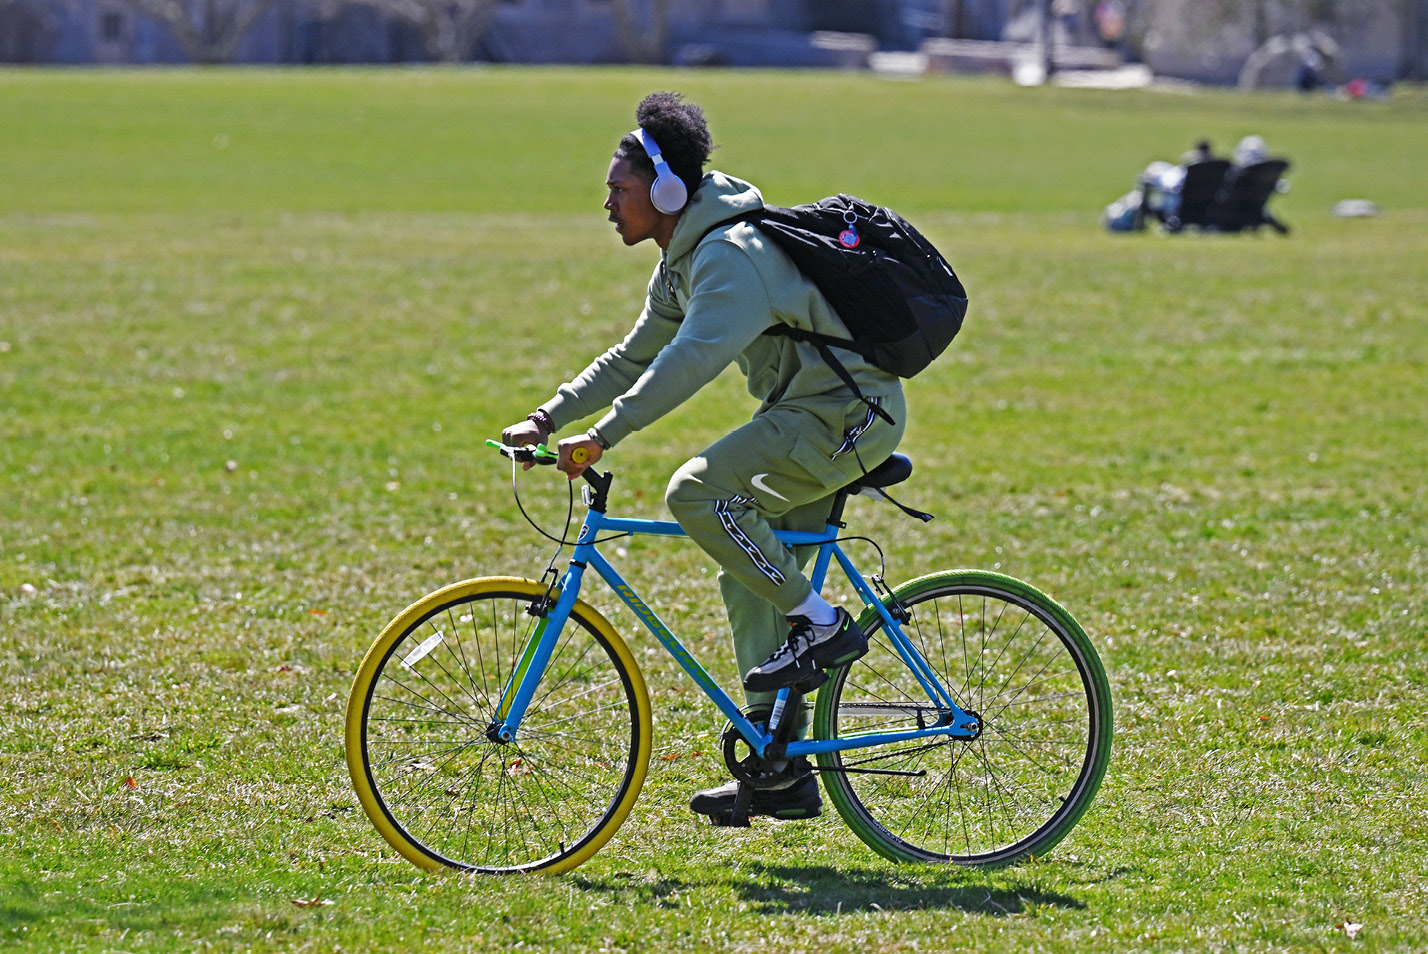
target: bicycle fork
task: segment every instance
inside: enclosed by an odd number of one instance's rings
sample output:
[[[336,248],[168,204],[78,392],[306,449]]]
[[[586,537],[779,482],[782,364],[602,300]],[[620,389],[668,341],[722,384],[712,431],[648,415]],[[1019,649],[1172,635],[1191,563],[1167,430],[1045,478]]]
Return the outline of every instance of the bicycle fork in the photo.
[[[568,621],[579,592],[580,575],[584,567],[572,566],[556,585],[559,595],[555,601],[544,600],[533,604],[529,611],[538,621],[506,683],[492,721],[486,731],[487,738],[494,743],[509,743],[513,741],[549,663],[559,636]]]

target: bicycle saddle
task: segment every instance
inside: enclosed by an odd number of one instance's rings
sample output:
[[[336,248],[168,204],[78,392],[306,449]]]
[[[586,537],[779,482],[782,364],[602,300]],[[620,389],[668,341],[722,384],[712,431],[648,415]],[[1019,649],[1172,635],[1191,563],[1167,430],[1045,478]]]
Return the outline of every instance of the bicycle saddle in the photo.
[[[912,461],[907,456],[895,453],[848,486],[849,493],[855,493],[866,488],[884,488],[903,482],[909,478],[913,469]]]

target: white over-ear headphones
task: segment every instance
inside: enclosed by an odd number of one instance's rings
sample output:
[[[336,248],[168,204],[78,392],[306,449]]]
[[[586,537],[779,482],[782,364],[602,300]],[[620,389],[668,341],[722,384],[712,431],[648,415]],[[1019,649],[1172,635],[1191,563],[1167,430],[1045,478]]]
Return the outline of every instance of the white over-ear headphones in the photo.
[[[632,131],[654,165],[656,177],[651,187],[650,194],[652,203],[657,210],[666,214],[678,214],[684,207],[688,198],[687,188],[682,180],[672,172],[654,139],[641,127]]]

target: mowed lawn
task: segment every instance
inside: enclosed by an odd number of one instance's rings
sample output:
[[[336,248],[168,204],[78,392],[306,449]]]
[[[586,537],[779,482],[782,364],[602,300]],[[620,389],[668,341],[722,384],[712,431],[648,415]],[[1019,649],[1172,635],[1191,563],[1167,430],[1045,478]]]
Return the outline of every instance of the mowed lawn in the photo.
[[[1411,88],[1375,104],[1282,94],[1024,90],[996,81],[806,73],[471,68],[457,71],[0,71],[0,950],[36,951],[1421,951],[1428,947],[1428,493],[1428,96]],[[683,89],[709,110],[720,169],[754,180],[780,205],[847,191],[901,209],[947,253],[973,296],[965,331],[945,358],[910,384],[908,502],[939,516],[925,528],[869,501],[855,504],[855,528],[880,539],[894,580],[948,566],[994,567],[1038,584],[1078,615],[1106,661],[1117,708],[1116,752],[1096,805],[1052,856],[998,872],[893,866],[863,847],[832,812],[816,821],[713,830],[687,812],[688,793],[725,777],[717,742],[723,719],[682,680],[630,614],[597,597],[645,667],[657,713],[651,777],[630,820],[595,860],[561,878],[473,879],[422,874],[389,850],[357,806],[342,759],[342,716],[355,665],[384,622],[428,589],[473,575],[539,575],[552,554],[514,507],[509,466],[482,446],[628,329],[657,253],[622,247],[600,210],[606,162],[642,94]],[[1203,135],[1224,150],[1250,132],[1293,161],[1290,191],[1272,201],[1291,236],[1111,236],[1097,218],[1150,159],[1173,159]],[[625,513],[660,517],[667,474],[754,409],[733,372],[607,457]],[[718,678],[734,680],[711,565],[688,545],[632,545],[620,565]],[[544,469],[520,479],[524,506],[549,530],[566,518],[564,483]],[[1376,201],[1378,218],[1334,219],[1330,208],[1347,197]]]

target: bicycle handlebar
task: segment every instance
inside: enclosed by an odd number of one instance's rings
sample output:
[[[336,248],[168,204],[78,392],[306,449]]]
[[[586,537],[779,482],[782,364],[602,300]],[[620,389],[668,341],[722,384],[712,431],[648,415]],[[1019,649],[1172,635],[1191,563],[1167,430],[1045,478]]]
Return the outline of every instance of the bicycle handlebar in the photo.
[[[496,448],[502,455],[518,462],[551,465],[559,460],[559,453],[543,444],[518,446],[507,445],[489,438],[485,443],[489,446]],[[613,479],[613,474],[597,472],[593,467],[588,467],[581,472],[580,476],[594,492],[588,500],[590,507],[604,513],[607,498]],[[576,458],[575,463],[582,462]]]
[[[547,465],[556,463],[559,458],[559,453],[543,444],[517,446],[507,445],[495,440],[488,439],[485,444],[497,448],[503,455],[518,461]],[[582,464],[589,460],[590,452],[583,447],[575,447],[571,453],[571,460],[577,464]]]

